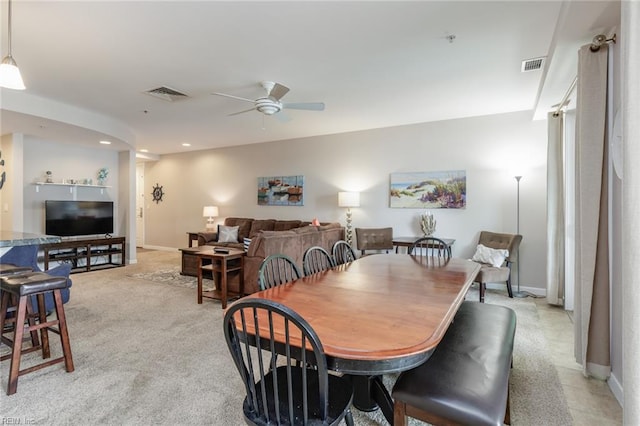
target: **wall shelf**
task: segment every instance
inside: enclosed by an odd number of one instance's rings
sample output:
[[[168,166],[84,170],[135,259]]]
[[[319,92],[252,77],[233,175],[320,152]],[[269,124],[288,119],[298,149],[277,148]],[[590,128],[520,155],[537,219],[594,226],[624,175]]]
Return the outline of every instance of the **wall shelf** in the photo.
[[[110,186],[100,185],[89,184],[63,183],[57,183],[37,182],[32,183],[37,186],[56,186],[77,187],[84,187],[105,188],[110,188]]]
[[[100,189],[100,193],[104,195],[104,189],[111,188],[110,186],[89,184],[71,183],[61,183],[34,182],[36,192],[40,192],[40,187],[50,187],[54,186],[59,187],[69,187],[69,193],[76,197],[77,188],[96,188]]]

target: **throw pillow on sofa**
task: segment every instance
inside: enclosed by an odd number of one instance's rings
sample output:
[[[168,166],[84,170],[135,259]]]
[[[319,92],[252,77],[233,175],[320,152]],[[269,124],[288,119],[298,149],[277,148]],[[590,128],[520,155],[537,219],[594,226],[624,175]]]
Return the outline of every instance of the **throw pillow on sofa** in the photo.
[[[239,226],[232,226],[218,225],[218,242],[238,242],[238,234]]]

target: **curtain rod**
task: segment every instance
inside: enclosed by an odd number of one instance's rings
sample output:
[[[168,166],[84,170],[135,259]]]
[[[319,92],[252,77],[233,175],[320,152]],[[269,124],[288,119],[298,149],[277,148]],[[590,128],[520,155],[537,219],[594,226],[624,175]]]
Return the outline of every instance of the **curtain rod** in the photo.
[[[591,52],[597,52],[603,44],[611,42],[616,43],[616,34],[614,33],[612,37],[608,39],[605,35],[601,34],[595,36],[592,41],[590,48]],[[562,109],[569,101],[569,97],[575,88],[577,83],[577,76],[576,76],[559,104],[558,103],[557,108],[553,115],[555,117],[557,117]]]
[[[598,35],[593,38],[590,49],[593,53],[594,52],[598,51],[603,44],[611,42],[616,43],[616,34],[614,33],[612,37],[608,39],[605,35],[601,34]]]
[[[569,97],[575,88],[577,83],[577,75],[573,80],[570,86],[561,101],[557,106],[556,110],[553,114],[554,117],[557,117],[562,109],[569,101]]]

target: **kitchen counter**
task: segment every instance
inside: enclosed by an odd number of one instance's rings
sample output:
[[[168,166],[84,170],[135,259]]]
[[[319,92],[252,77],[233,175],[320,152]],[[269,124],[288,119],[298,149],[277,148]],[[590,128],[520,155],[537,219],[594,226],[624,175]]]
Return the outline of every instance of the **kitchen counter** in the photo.
[[[56,236],[28,233],[12,231],[6,231],[0,231],[0,247],[8,247],[28,245],[38,245],[46,243],[53,243],[60,242],[62,238]]]

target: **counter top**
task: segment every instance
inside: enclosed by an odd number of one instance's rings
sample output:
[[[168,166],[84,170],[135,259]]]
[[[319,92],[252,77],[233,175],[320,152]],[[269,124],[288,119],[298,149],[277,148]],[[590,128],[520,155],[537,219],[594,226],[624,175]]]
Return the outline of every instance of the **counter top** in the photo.
[[[38,245],[46,243],[53,243],[60,242],[62,238],[56,236],[28,233],[12,231],[4,231],[0,231],[0,247],[8,247],[28,245]]]

